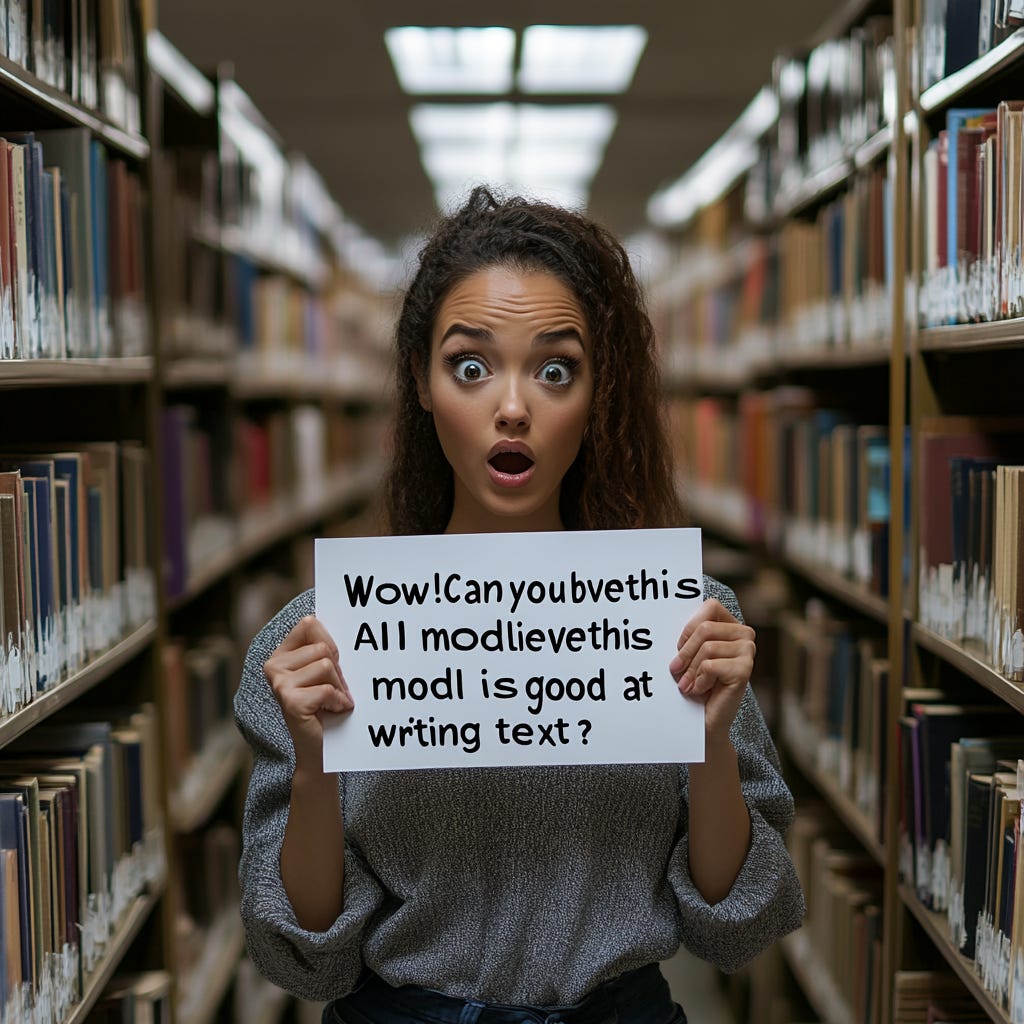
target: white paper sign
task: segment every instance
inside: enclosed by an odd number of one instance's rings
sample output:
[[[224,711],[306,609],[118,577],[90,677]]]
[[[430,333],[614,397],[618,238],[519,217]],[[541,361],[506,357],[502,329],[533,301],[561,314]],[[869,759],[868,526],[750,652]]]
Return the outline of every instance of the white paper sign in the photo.
[[[325,718],[324,771],[353,771],[436,767],[695,762],[704,758],[704,706],[682,697],[668,669],[681,629],[703,603],[701,531],[693,529],[318,539],[315,546],[316,614],[339,646],[341,667],[356,704],[352,714]]]

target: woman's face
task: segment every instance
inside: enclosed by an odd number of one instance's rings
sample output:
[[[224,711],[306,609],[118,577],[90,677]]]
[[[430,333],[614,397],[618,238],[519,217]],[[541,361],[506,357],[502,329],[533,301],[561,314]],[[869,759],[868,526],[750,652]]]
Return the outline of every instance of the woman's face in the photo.
[[[593,396],[591,341],[582,310],[571,291],[557,278],[544,272],[523,272],[497,267],[477,272],[456,285],[443,300],[433,329],[428,373],[418,379],[421,405],[431,412],[443,451],[454,471],[454,506],[447,532],[458,533],[562,529],[558,498],[563,477],[579,451]]]

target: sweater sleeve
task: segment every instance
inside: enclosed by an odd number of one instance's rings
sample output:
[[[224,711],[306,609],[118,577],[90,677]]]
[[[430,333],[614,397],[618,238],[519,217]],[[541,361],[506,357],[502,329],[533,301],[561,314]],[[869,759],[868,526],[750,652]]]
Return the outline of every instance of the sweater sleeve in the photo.
[[[262,974],[277,985],[302,998],[327,1001],[345,995],[354,987],[362,968],[361,944],[365,925],[382,903],[381,887],[357,851],[346,844],[342,913],[326,932],[311,932],[299,926],[280,874],[280,857],[287,823],[294,762],[293,745],[281,710],[262,667],[290,630],[304,616],[313,613],[313,591],[308,591],[288,604],[255,638],[246,657],[234,707],[236,723],[252,749],[253,765],[244,811],[240,870],[241,908],[249,955]],[[343,797],[339,778],[339,801]]]
[[[688,833],[682,835],[672,854],[668,875],[681,911],[681,943],[690,951],[728,972],[737,970],[775,940],[801,926],[806,909],[802,889],[784,842],[784,834],[793,819],[794,807],[791,794],[783,779],[777,753],[749,683],[729,735],[737,752],[742,791],[751,819],[751,839],[747,856],[727,897],[709,906],[694,884],[689,874]],[[706,577],[705,596],[718,598],[731,613],[743,621],[734,593],[717,582]],[[684,788],[688,771],[682,767]]]

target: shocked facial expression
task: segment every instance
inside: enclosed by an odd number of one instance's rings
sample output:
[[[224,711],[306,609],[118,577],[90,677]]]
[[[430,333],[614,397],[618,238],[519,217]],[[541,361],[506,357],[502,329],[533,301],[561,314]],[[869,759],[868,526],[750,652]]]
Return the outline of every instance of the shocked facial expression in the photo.
[[[590,337],[583,312],[571,291],[553,275],[494,267],[477,272],[456,285],[443,300],[433,329],[429,370],[418,378],[420,402],[432,414],[441,446],[454,472],[454,506],[447,532],[458,533],[562,529],[558,500],[563,478],[579,451],[592,402],[593,380]]]

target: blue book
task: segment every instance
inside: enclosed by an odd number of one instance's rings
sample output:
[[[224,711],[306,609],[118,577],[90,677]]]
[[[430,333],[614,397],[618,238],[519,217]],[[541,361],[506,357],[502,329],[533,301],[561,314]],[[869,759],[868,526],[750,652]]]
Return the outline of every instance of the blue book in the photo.
[[[995,108],[953,108],[948,110],[946,123],[948,148],[947,195],[947,258],[950,266],[957,266],[959,258],[957,239],[958,181],[957,167],[958,135],[968,120],[994,112]],[[947,36],[947,47],[950,42]]]
[[[0,849],[16,850],[18,863],[19,915],[22,972],[21,981],[31,983],[33,974],[29,858],[28,810],[22,793],[0,792]]]
[[[85,501],[82,486],[82,466],[80,453],[61,453],[53,456],[55,478],[68,481],[69,496],[68,501],[68,530],[69,534],[70,588],[72,602],[78,602],[81,598],[81,587],[80,560],[81,554],[79,533]]]
[[[101,487],[93,485],[87,488],[87,526],[90,587],[93,592],[99,594],[104,591],[103,568],[103,495]]]

